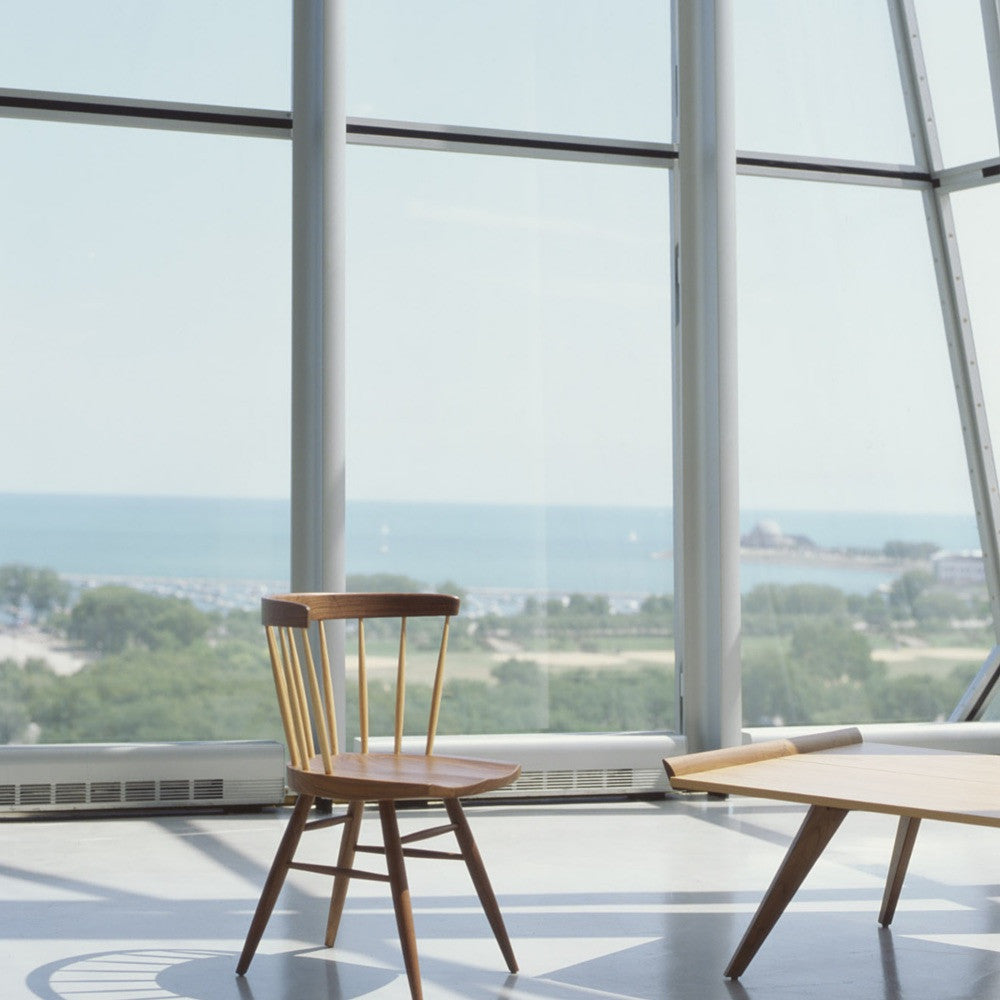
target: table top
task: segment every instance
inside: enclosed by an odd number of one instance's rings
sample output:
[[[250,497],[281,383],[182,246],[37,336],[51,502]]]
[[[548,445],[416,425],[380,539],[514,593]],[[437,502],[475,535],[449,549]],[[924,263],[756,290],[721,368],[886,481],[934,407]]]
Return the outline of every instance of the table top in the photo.
[[[673,789],[744,795],[839,808],[1000,827],[1000,756],[863,742],[860,732],[854,728],[664,759],[664,764]]]

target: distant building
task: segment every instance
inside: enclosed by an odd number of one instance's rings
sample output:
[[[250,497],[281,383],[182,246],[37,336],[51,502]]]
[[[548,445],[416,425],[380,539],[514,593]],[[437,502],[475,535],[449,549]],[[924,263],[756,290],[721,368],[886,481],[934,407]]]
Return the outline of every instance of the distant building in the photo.
[[[783,533],[778,523],[772,520],[765,520],[757,523],[751,531],[741,536],[740,542],[742,547],[752,549],[792,550],[805,548],[812,549],[817,547],[810,538],[800,535],[787,535]]]
[[[985,568],[982,552],[978,550],[968,550],[964,551],[939,551],[931,559],[935,580],[939,583],[955,586],[964,586],[985,585]]]

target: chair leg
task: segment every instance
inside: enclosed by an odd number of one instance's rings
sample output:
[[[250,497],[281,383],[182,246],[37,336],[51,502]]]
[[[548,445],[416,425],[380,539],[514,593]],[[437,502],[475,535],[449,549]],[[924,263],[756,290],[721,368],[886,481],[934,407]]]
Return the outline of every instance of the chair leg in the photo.
[[[394,802],[390,800],[378,803],[383,836],[387,866],[399,934],[412,1000],[422,1000],[422,992],[414,926],[403,851],[399,833]]]
[[[296,802],[263,888],[236,970],[238,975],[244,975],[251,962],[279,895],[302,834],[314,797],[300,794]]]
[[[348,808],[348,818],[343,830],[337,864],[338,868],[347,869],[353,866],[356,848],[360,831],[364,806],[364,802],[351,802]],[[325,945],[330,948],[334,945],[345,903],[350,881],[350,875],[337,875],[334,880],[325,939]]]
[[[511,974],[517,972],[518,967],[499,906],[462,807],[458,799],[446,799],[445,804],[449,817],[454,825],[457,841],[483,908]]]

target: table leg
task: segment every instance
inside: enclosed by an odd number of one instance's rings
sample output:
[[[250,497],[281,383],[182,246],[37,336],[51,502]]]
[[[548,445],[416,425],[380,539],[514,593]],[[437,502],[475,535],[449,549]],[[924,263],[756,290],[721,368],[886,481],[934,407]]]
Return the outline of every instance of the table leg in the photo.
[[[881,908],[878,920],[882,926],[887,927],[892,921],[912,852],[920,821],[918,817],[900,817]]]
[[[743,973],[810,870],[847,814],[847,810],[824,806],[812,805],[809,810],[781,865],[744,936],[724,973],[727,978],[736,979]]]

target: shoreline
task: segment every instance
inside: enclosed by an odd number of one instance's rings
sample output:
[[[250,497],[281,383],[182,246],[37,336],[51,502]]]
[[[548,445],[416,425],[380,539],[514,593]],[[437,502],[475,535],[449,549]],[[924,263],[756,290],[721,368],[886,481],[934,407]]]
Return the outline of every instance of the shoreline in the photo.
[[[924,559],[897,559],[878,554],[867,554],[825,549],[805,550],[750,548],[740,547],[740,562],[800,566],[804,565],[835,569],[853,569],[899,575],[905,572],[916,569],[931,570],[931,561]]]

